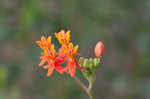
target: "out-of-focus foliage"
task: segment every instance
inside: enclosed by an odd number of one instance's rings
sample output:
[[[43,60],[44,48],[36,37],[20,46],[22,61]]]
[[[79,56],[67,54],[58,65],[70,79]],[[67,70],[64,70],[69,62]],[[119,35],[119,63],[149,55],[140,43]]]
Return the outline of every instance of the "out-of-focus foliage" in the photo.
[[[61,75],[56,72],[49,78],[45,77],[47,72],[37,66],[40,61],[40,48],[35,44],[35,40],[39,40],[41,35],[46,35],[44,36],[53,35],[54,37],[54,32],[58,32],[62,29],[71,30],[72,40],[75,44],[79,44],[80,54],[85,57],[94,57],[93,49],[97,41],[102,40],[105,46],[105,52],[100,66],[97,72],[97,77],[94,89],[94,95],[96,99],[150,99],[150,35],[150,0],[0,0],[0,99],[87,99],[88,97],[84,92],[75,82],[72,78],[66,75]],[[80,79],[84,81],[79,69],[76,74]],[[53,42],[57,45],[56,38],[53,38]]]

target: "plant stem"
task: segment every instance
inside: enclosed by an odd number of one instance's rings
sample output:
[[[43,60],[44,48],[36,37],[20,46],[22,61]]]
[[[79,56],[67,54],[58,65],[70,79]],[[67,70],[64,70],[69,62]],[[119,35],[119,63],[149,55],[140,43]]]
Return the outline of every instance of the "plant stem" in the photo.
[[[73,77],[77,83],[81,86],[86,93],[89,93],[89,91],[87,87],[75,76],[73,76]]]
[[[88,94],[90,98],[90,99],[94,99],[92,92],[92,91],[91,89],[88,93]]]
[[[88,88],[75,76],[73,77],[77,83],[81,86],[81,89],[82,87],[84,91],[89,95],[90,99],[94,99],[92,91],[92,87],[93,87],[94,80],[90,81],[89,82],[89,87]]]
[[[90,80],[92,81],[89,81],[88,94],[90,98],[90,99],[94,99],[92,91],[94,80]]]

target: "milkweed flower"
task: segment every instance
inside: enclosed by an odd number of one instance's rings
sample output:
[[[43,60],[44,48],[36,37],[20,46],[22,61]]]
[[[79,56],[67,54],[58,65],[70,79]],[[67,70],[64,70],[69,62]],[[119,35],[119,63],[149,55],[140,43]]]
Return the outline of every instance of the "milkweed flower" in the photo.
[[[41,37],[41,41],[36,41],[36,43],[45,51],[40,54],[43,55],[39,58],[41,58],[41,61],[39,65],[40,66],[44,65],[46,61],[48,64],[42,67],[45,69],[49,69],[48,70],[47,76],[50,76],[55,68],[59,73],[63,74],[61,73],[64,73],[63,69],[64,70],[60,65],[61,64],[64,62],[63,58],[59,56],[56,55],[56,50],[55,52],[54,46],[55,45],[51,44],[51,37],[47,37],[49,38],[47,40],[44,36]]]
[[[50,36],[46,39],[43,35],[41,38],[41,41],[36,41],[36,42],[43,50],[49,48],[50,48],[51,44],[51,36]]]
[[[70,41],[70,32],[72,31],[68,30],[65,34],[65,31],[63,30],[59,31],[61,32],[55,33],[55,35],[58,40],[60,44],[65,45],[63,44],[68,44]]]
[[[95,56],[100,57],[104,54],[104,46],[103,42],[99,41],[96,45],[95,48]]]
[[[72,43],[67,44],[69,45],[64,45],[62,46],[62,50],[63,50],[66,56],[67,60],[66,65],[66,69],[65,67],[66,72],[67,72],[72,76],[74,76],[76,70],[76,66],[81,70],[83,70],[79,65],[75,58],[75,56],[79,55],[79,53],[77,53],[78,49],[78,45],[74,46],[73,45]]]
[[[74,76],[76,68],[76,65],[81,71],[82,69],[79,65],[75,58],[75,56],[79,55],[79,53],[77,53],[78,49],[78,45],[74,46],[73,47],[73,43],[71,41],[70,36],[71,38],[70,33],[70,31],[65,32],[64,30],[59,31],[61,32],[55,33],[55,35],[57,39],[61,45],[61,49],[60,47],[58,52],[57,53],[54,47],[54,43],[53,45],[51,41],[51,37],[50,35],[47,39],[43,36],[41,37],[41,41],[36,41],[36,42],[44,51],[40,54],[43,55],[39,58],[41,58],[41,61],[39,65],[41,67],[42,65],[44,69],[48,69],[47,77],[48,76],[50,76],[55,68],[56,70],[57,71],[62,74],[65,72],[69,73],[72,76]],[[63,64],[67,65],[64,67],[60,66]],[[49,64],[45,65],[43,65],[47,62]]]
[[[66,61],[66,66],[64,70],[64,71],[68,72],[71,76],[74,76],[76,68],[76,65],[81,71],[82,69],[79,65],[75,58],[75,56],[79,55],[79,53],[77,53],[79,45],[78,47],[78,45],[74,46],[73,47],[73,43],[71,43],[70,38],[70,31],[67,31],[66,34],[64,30],[62,30],[58,33],[55,33],[55,35],[58,40],[61,45],[62,43],[62,48],[61,48],[59,53],[61,56],[65,56],[67,63]]]

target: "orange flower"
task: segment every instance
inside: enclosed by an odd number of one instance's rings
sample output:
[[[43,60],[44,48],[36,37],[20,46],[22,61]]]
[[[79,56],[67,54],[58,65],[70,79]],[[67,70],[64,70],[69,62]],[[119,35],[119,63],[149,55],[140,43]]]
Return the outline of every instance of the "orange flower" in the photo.
[[[40,54],[42,54],[41,59],[41,61],[39,65],[40,66],[44,65],[46,61],[48,64],[48,65],[43,66],[44,69],[48,69],[47,77],[48,75],[49,77],[52,73],[55,68],[59,73],[63,74],[61,73],[64,73],[63,69],[64,70],[60,65],[61,64],[65,61],[61,58],[63,57],[57,56],[56,57],[56,52],[54,48],[54,46],[55,45],[51,44],[51,37],[48,37],[47,41],[46,39],[43,35],[41,38],[41,41],[36,41],[36,43],[45,51]]]
[[[104,46],[103,42],[99,41],[96,45],[95,48],[95,56],[100,57],[104,54]]]
[[[46,39],[43,35],[41,38],[41,41],[36,41],[37,44],[44,50],[46,48],[50,48],[51,44],[51,36],[50,36]]]
[[[73,45],[74,44],[70,43],[67,45],[63,45],[62,48],[63,52],[64,50],[65,56],[67,59],[66,65],[68,66],[65,67],[65,71],[66,71],[72,76],[74,76],[76,68],[75,66],[77,66],[81,71],[82,69],[79,65],[75,58],[76,55],[80,55],[77,53],[78,47],[78,46],[77,44],[74,48]]]
[[[58,40],[61,45],[62,43],[62,47],[59,51],[59,55],[65,57],[65,58],[67,62],[66,61],[66,66],[64,70],[65,71],[66,71],[72,76],[74,76],[76,68],[75,66],[77,66],[81,71],[82,69],[79,65],[75,58],[73,58],[77,55],[80,55],[77,53],[78,47],[78,45],[77,45],[74,47],[72,43],[70,41],[70,31],[67,31],[66,34],[64,30],[60,31],[59,33],[55,33],[55,35]]]
[[[70,41],[70,32],[72,31],[67,31],[66,34],[64,30],[59,31],[61,32],[55,33],[56,38],[57,38],[60,44],[68,44]]]
[[[62,47],[64,51],[68,57],[73,57],[79,53],[77,53],[78,49],[78,45],[77,44],[74,48],[73,45],[74,44],[70,43],[67,45],[62,45]]]
[[[76,55],[79,55],[79,53],[77,53],[78,49],[78,45],[74,46],[73,45],[70,41],[70,31],[65,32],[64,30],[59,31],[61,32],[55,33],[55,35],[56,37],[61,45],[62,45],[58,52],[58,54],[55,50],[54,46],[51,42],[51,37],[50,35],[47,39],[43,36],[41,37],[41,41],[36,41],[36,43],[45,51],[41,53],[42,57],[41,55],[41,61],[39,65],[39,67],[40,65],[41,67],[42,65],[44,69],[48,69],[47,77],[48,76],[50,76],[55,68],[59,73],[64,74],[62,73],[67,72],[72,76],[74,76],[76,68],[76,65],[81,71],[82,69],[79,65],[75,58]],[[66,63],[66,67],[62,68],[61,65],[62,64]],[[44,66],[43,66],[47,61],[48,64]]]

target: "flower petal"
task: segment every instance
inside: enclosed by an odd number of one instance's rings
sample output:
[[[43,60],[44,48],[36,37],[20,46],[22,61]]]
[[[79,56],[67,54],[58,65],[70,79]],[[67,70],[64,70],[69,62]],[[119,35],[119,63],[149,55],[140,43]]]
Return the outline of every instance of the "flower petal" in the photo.
[[[47,65],[43,66],[44,69],[48,69],[49,67],[49,65]]]
[[[69,67],[71,68],[69,68],[70,72],[69,70],[71,76],[74,76],[76,68],[75,69],[75,65],[74,62],[72,62]]]
[[[42,36],[41,39],[42,43],[46,41],[46,40],[45,36]]]
[[[58,56],[55,61],[58,61],[56,62],[62,64],[67,60],[66,56],[63,60],[61,56]]]
[[[56,54],[56,52],[53,44],[52,44],[50,49],[54,57]]]
[[[47,77],[49,77],[52,73],[54,69],[54,65],[50,65],[48,70]]]
[[[74,61],[77,67],[81,70],[83,70],[82,66],[81,68],[80,66],[76,60],[74,58]]]
[[[68,30],[65,35],[66,37],[66,42],[69,43],[70,41],[70,32],[72,31]]]
[[[39,57],[42,59],[39,65],[40,66],[41,66],[48,60],[43,56]]]
[[[57,63],[55,63],[55,68],[59,73],[63,74],[64,73],[64,69]]]
[[[36,42],[40,47],[42,43],[41,42],[41,41],[36,41]]]
[[[59,48],[59,50],[57,54],[58,55],[60,56],[58,57],[65,57],[65,53],[63,48]]]
[[[69,43],[68,47],[70,48],[68,49],[73,49],[73,44],[71,43]]]
[[[47,47],[50,48],[51,44],[51,37],[50,35],[47,39]]]
[[[51,37],[50,35],[47,39],[47,42],[50,43],[51,43]]]
[[[79,46],[77,45],[76,45],[73,50],[73,54],[76,54]]]
[[[43,50],[43,45],[41,41],[36,41],[36,42]]]

